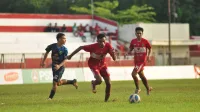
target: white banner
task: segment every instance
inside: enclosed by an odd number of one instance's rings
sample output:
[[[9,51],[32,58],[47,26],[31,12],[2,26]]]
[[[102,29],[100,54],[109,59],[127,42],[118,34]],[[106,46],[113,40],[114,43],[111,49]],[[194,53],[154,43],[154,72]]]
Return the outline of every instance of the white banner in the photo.
[[[18,69],[8,69],[6,70],[0,70],[0,85],[3,84],[23,84],[23,79],[24,81],[24,83],[33,83],[32,80],[32,71],[37,70],[38,76],[37,74],[38,79],[38,83],[48,83],[52,82],[52,73],[51,69],[28,69],[24,70]],[[144,68],[144,73],[148,80],[168,79],[195,79],[195,76],[196,74],[194,70],[194,66],[149,66]],[[89,81],[94,80],[94,76],[90,69],[87,67],[83,68],[66,68],[64,73],[62,79],[67,79],[69,80],[76,79],[80,82],[85,81]],[[108,70],[110,74],[111,80],[114,81],[133,80],[131,75],[133,68],[134,67],[108,67]],[[22,72],[23,70],[24,80],[22,77]]]
[[[144,68],[144,73],[147,78],[148,79],[152,80],[159,79],[194,79],[195,77],[195,75],[194,66],[148,66]],[[108,67],[108,72],[109,70],[110,76],[112,81],[123,80],[133,80],[131,74],[134,67]],[[93,73],[91,72],[89,68],[84,68],[85,81],[90,81],[94,79]]]
[[[0,85],[3,84],[23,84],[22,73],[21,69],[8,69],[6,70],[0,70]]]

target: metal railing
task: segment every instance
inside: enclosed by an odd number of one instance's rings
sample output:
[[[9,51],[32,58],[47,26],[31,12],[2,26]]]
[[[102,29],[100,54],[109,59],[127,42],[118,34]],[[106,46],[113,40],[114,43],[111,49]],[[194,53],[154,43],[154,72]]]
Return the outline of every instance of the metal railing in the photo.
[[[8,68],[8,66],[14,64],[19,68],[27,68],[26,66],[30,64],[32,61],[28,61],[26,60],[37,59],[38,63],[39,66],[40,64],[44,54],[42,53],[20,53],[18,54],[0,54],[0,60],[1,60],[0,64],[0,68]],[[182,53],[180,56],[180,53],[172,53],[172,65],[188,65],[195,64],[200,65],[200,51],[196,51],[194,52],[190,52]],[[151,65],[160,66],[164,66],[169,64],[168,58],[168,54],[166,53],[157,53],[153,52],[152,55],[152,61],[153,61]],[[78,53],[70,60],[67,62],[75,62],[78,64],[85,62],[86,62],[90,55],[89,53]],[[120,63],[116,66],[122,66],[126,65],[126,61],[127,62],[133,63],[133,56],[124,56],[124,53],[117,53],[117,62]],[[51,59],[50,55],[49,53],[48,59]],[[109,55],[106,56],[109,57]]]

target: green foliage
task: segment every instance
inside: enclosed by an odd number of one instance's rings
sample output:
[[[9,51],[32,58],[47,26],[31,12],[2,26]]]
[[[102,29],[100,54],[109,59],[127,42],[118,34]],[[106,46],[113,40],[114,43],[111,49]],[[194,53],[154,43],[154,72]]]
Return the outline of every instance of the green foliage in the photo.
[[[98,2],[94,2],[94,4],[98,6],[109,10],[114,10],[117,6],[118,8],[119,2],[116,0],[112,2],[108,1]]]
[[[121,24],[125,24],[139,22],[152,22],[167,23],[168,21],[168,0],[93,0],[94,2],[94,14],[97,15],[117,21]],[[1,10],[0,8],[0,12],[6,13],[4,12],[17,13],[42,13],[65,14],[91,14],[91,0],[1,0],[0,4]],[[200,0],[175,0],[176,1],[175,5],[176,13],[178,14],[178,18],[174,18],[173,13],[172,16],[172,22],[181,23],[189,23],[190,25],[190,29],[191,35],[200,35],[200,30],[199,32],[200,26]],[[146,9],[143,11],[138,11],[138,10]],[[172,13],[174,8],[172,5],[172,6]],[[171,0],[172,4],[174,0]],[[149,7],[150,9],[146,8]]]
[[[91,14],[91,10],[84,7],[82,7],[74,6],[69,8],[74,11],[75,11],[80,13]]]
[[[119,2],[116,0],[112,1],[114,2],[107,1],[99,2],[94,2],[94,14],[98,16],[104,17],[110,19],[118,21],[120,24],[124,24],[140,22],[155,22],[154,16],[157,15],[155,14],[157,13],[153,12],[154,8],[146,5],[141,6],[141,7],[134,5],[131,8],[119,11],[118,11],[115,9],[119,6]],[[91,5],[90,3],[90,8],[74,6],[73,5],[70,9],[77,12],[82,13],[91,14]]]
[[[140,7],[133,5],[130,9],[119,11],[118,16],[117,16],[120,22],[120,23],[127,24],[139,22],[155,22],[154,15],[155,17],[156,13],[152,11],[154,10],[153,8],[146,5],[144,5]]]
[[[27,5],[29,5],[34,8],[34,12],[37,13],[37,12],[40,13],[48,13],[49,11],[49,9],[53,2],[52,0],[24,0],[24,3]]]

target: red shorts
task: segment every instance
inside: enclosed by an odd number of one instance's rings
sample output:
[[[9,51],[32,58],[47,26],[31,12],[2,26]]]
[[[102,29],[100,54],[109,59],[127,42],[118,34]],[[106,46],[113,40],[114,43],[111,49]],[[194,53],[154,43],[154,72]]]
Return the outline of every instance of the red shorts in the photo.
[[[108,71],[107,66],[100,67],[96,66],[92,67],[90,67],[91,70],[94,76],[96,75],[100,75],[99,74],[103,77],[109,77],[110,75],[110,73]]]
[[[138,72],[137,73],[143,70],[144,70],[145,62],[141,63],[135,63],[134,71]]]

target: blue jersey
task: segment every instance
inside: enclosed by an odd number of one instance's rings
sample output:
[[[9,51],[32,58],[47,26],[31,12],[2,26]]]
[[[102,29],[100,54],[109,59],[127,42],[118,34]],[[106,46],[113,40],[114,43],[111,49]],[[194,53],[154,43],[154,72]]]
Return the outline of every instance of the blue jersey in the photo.
[[[55,44],[48,45],[46,49],[45,48],[46,52],[48,52],[52,51],[51,57],[52,59],[52,66],[56,65],[54,64],[59,64],[67,58],[68,52],[67,48],[64,46],[59,47],[58,48],[57,43],[53,43]]]

